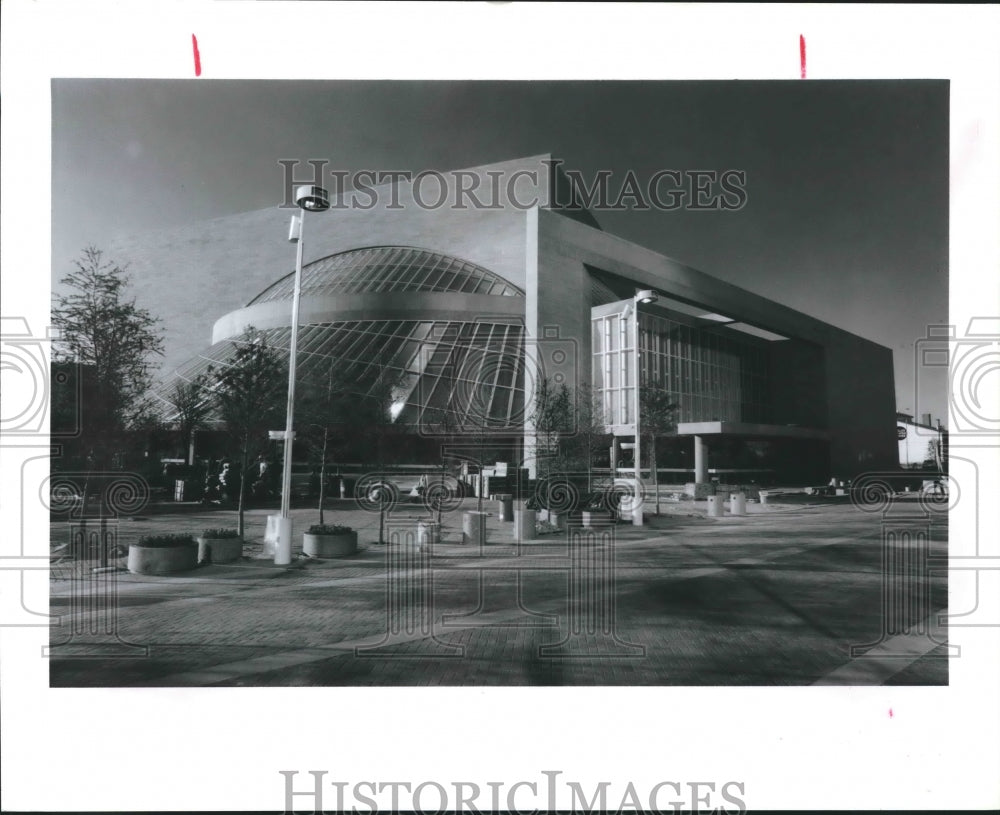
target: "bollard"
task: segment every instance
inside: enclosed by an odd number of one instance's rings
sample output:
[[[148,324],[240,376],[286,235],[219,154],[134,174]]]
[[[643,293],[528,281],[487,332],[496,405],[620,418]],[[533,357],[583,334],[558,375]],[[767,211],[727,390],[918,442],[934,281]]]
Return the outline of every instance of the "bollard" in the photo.
[[[514,524],[513,535],[516,540],[530,540],[536,537],[537,510],[522,509],[514,511]]]
[[[744,492],[730,494],[730,514],[734,516],[742,516],[746,515],[746,500]]]
[[[721,513],[722,503],[721,496],[717,495],[707,496],[707,517],[720,517]]]
[[[275,565],[287,565],[291,564],[292,542],[293,526],[292,519],[278,516],[278,538],[275,544],[274,561]]]
[[[462,529],[462,544],[483,546],[486,542],[486,520],[487,514],[483,512],[471,511],[463,512]]]
[[[417,525],[417,532],[416,543],[418,552],[427,546],[427,551],[432,551],[434,546],[440,542],[440,526],[437,522],[425,521],[420,521]]]
[[[761,490],[759,493],[759,499],[761,507],[766,507],[768,504],[768,498],[769,494],[767,491]]]
[[[504,522],[508,522],[513,521],[513,496],[510,494],[499,494],[495,497],[499,503],[498,520]]]

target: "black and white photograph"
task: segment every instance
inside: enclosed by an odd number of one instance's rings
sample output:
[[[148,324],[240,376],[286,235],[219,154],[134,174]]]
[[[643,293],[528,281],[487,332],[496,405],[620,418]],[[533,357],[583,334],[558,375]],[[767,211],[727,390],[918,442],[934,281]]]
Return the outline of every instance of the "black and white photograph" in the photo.
[[[156,722],[136,743],[215,720],[211,743],[254,750],[271,797],[253,807],[322,811],[719,810],[788,805],[774,778],[759,799],[737,752],[699,765],[711,740],[769,731],[762,754],[798,762],[811,710],[834,735],[818,750],[863,772],[845,734],[854,715],[894,746],[948,718],[931,697],[996,714],[996,700],[964,692],[994,674],[969,670],[997,642],[995,474],[999,311],[986,264],[990,213],[996,213],[995,112],[963,106],[996,98],[996,76],[975,93],[962,69],[830,70],[830,39],[783,27],[784,72],[531,71],[520,42],[506,72],[466,66],[347,70],[347,57],[382,60],[418,8],[443,21],[449,4],[411,4],[383,40],[360,22],[381,17],[371,4],[316,4],[313,12],[262,2],[238,49],[214,3],[209,29],[164,13],[173,45],[167,70],[53,71],[31,85],[48,131],[49,173],[35,173],[46,207],[4,182],[5,237],[35,262],[19,271],[4,257],[4,500],[21,511],[8,530],[14,634],[33,637],[30,677],[38,699],[93,699],[86,721],[113,707],[129,733],[149,710]],[[533,720],[571,740],[640,730],[630,756],[670,733],[673,708],[700,747],[667,767],[623,761],[607,769],[525,742]],[[476,736],[529,751],[488,783],[463,760],[433,769],[446,741],[463,706]],[[260,71],[240,66],[284,9],[298,21],[287,47],[329,50],[337,67],[296,70],[261,46]],[[474,13],[503,20],[478,55],[503,62],[506,23],[531,17],[524,4],[485,4]],[[340,20],[346,32],[368,31],[368,43],[303,39],[304,23]],[[149,768],[136,753],[124,788],[107,801],[135,810]],[[382,766],[347,748],[352,739],[369,746],[396,739]],[[275,736],[299,726],[305,742],[274,762]],[[997,789],[973,786],[954,800],[976,807],[997,799]],[[411,60],[448,42],[413,30]],[[149,807],[189,807],[186,784]],[[576,4],[541,4],[539,22],[549,23]],[[944,791],[912,792],[897,800],[945,802]],[[549,25],[537,43],[573,50]],[[180,761],[185,768],[216,754],[207,744]],[[19,226],[40,218],[51,228],[30,235]]]
[[[625,685],[948,684],[947,580],[929,565],[947,554],[948,461],[944,370],[912,371],[912,338],[947,322],[948,84],[940,81],[796,82],[331,82],[72,80],[53,83],[53,189],[53,299],[56,430],[80,428],[52,463],[51,541],[61,579],[52,583],[53,611],[114,591],[116,603],[95,602],[99,637],[52,629],[51,685]]]

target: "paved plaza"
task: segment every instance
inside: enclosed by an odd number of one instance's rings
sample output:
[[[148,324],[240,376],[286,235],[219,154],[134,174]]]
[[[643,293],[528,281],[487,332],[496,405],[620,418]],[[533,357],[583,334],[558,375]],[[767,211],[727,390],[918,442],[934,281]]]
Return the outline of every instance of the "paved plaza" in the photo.
[[[50,682],[53,687],[154,686],[704,685],[947,684],[946,634],[938,622],[947,600],[945,576],[927,566],[947,552],[946,516],[914,502],[895,504],[890,514],[863,512],[846,501],[751,506],[745,517],[707,518],[704,501],[672,503],[640,529],[627,524],[549,534],[518,543],[491,501],[486,546],[461,545],[461,510],[475,509],[475,499],[466,499],[463,506],[444,515],[442,541],[418,551],[411,536],[422,507],[404,505],[393,512],[386,529],[393,542],[378,545],[378,516],[344,505],[327,511],[327,521],[357,528],[361,547],[357,555],[329,561],[296,557],[291,567],[276,566],[263,553],[266,510],[249,511],[244,560],[231,565],[208,565],[174,576],[139,576],[123,570],[93,573],[94,562],[55,558],[51,578]],[[188,532],[235,525],[234,511],[164,508],[168,511],[116,522],[119,553],[143,534]],[[66,552],[68,524],[52,523],[53,555]],[[295,509],[296,535],[318,519],[317,510]]]

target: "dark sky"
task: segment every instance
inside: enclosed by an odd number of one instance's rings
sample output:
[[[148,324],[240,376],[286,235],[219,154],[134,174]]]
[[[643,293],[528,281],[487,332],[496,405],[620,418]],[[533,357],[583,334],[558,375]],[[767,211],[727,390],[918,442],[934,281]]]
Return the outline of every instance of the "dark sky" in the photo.
[[[898,410],[915,408],[913,346],[930,324],[947,323],[948,195],[948,83],[941,81],[638,82],[572,81],[493,82],[117,80],[58,80],[53,83],[53,275],[57,281],[86,244],[102,246],[133,232],[281,204],[284,189],[278,159],[326,159],[341,170],[449,170],[549,152],[589,178],[602,169],[611,170],[613,191],[631,169],[643,182],[660,169],[744,170],[748,203],[739,211],[656,210],[595,213],[604,229],[716,276],[890,347],[895,353]],[[919,406],[945,418],[945,375],[921,370]]]

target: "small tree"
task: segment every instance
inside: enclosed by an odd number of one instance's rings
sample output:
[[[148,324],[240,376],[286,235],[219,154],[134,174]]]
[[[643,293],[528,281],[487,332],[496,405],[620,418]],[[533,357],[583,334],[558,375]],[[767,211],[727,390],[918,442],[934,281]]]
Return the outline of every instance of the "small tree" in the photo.
[[[566,449],[565,455],[575,468],[585,469],[587,473],[587,492],[593,491],[593,471],[594,461],[598,453],[607,451],[613,438],[605,426],[601,392],[595,390],[588,384],[581,384],[575,392],[576,412],[576,423],[575,432],[563,442]]]
[[[90,457],[95,466],[109,468],[117,450],[125,448],[124,433],[148,425],[152,413],[147,395],[152,383],[153,358],[164,353],[159,320],[125,296],[130,280],[126,267],[105,260],[101,250],[89,245],[75,263],[76,269],[59,282],[70,290],[54,298],[52,320],[60,335],[54,347],[54,362],[76,364],[85,377],[90,403],[83,412],[82,436],[90,446]]]
[[[574,431],[574,400],[566,384],[555,387],[549,378],[541,378],[537,387],[533,418],[535,441],[536,470],[540,478],[550,474],[553,470],[564,469],[566,464],[562,442],[564,437]]]
[[[658,437],[674,432],[676,428],[676,418],[678,407],[669,392],[646,386],[641,389],[640,406],[640,434],[645,446],[649,448],[655,498],[656,515],[660,514],[660,504],[656,455],[656,441]],[[636,460],[636,473],[638,478],[640,462]]]
[[[212,408],[212,399],[207,387],[208,383],[206,375],[199,375],[192,380],[176,379],[171,394],[171,401],[177,413],[176,418],[179,439],[189,465],[194,465],[194,435],[203,425]]]
[[[338,360],[330,360],[326,366],[303,378],[297,409],[304,430],[303,437],[319,467],[319,492],[318,501],[319,523],[325,524],[324,506],[327,468],[331,451],[351,448],[350,442],[356,439],[358,425],[363,422],[364,412],[363,406],[364,396],[357,392],[357,386],[338,373]]]
[[[261,335],[251,326],[236,344],[234,353],[228,364],[209,368],[207,377],[212,384],[217,410],[239,450],[238,533],[241,537],[244,532],[244,507],[245,485],[250,463],[254,457],[266,449],[267,431],[277,427],[284,417],[287,366],[276,350],[266,345]]]
[[[400,387],[403,376],[402,372],[390,369],[382,365],[376,369],[372,383],[365,391],[359,405],[363,424],[360,428],[363,437],[371,440],[369,448],[374,451],[375,462],[380,470],[384,467],[388,459],[395,457],[387,455],[387,447],[394,430],[392,408],[395,400],[396,390]],[[387,502],[381,499],[379,505],[380,512],[379,543],[384,544],[384,530]]]

